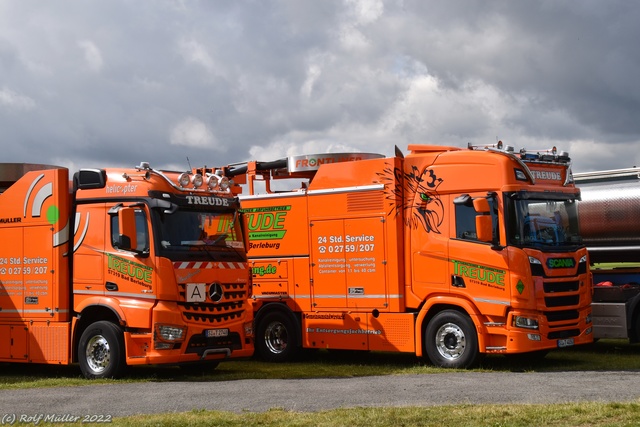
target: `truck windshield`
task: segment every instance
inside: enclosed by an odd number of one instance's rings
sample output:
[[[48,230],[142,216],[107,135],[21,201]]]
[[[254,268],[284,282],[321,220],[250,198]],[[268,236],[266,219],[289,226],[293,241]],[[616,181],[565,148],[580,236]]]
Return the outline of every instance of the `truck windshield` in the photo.
[[[159,255],[175,261],[187,260],[196,261],[244,261],[245,251],[242,235],[241,221],[235,212],[222,213],[198,210],[180,209],[172,213],[165,213],[158,210],[153,210],[159,225],[156,237]]]
[[[577,205],[575,199],[556,200],[528,198],[524,199],[512,198],[509,204],[510,215],[508,236],[510,244],[518,246],[531,246],[541,248],[545,246],[561,247],[582,245],[582,239],[579,233],[577,214]]]

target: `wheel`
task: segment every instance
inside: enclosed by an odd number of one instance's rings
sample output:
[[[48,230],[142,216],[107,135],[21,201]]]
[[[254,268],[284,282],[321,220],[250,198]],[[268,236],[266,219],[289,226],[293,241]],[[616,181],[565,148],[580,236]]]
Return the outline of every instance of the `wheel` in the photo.
[[[468,368],[474,366],[479,359],[478,341],[475,328],[471,320],[468,316],[453,310],[446,310],[435,315],[427,325],[425,333],[425,350],[430,360],[434,365],[447,368]]]
[[[266,314],[261,318],[257,327],[256,346],[256,350],[259,357],[264,360],[270,362],[283,362],[293,360],[299,351],[299,345],[293,322],[285,313],[275,311]]]
[[[108,321],[100,321],[92,324],[83,332],[78,345],[78,356],[80,368],[84,376],[89,379],[106,378],[116,378],[123,372],[125,365],[125,358],[123,333],[120,327]]]

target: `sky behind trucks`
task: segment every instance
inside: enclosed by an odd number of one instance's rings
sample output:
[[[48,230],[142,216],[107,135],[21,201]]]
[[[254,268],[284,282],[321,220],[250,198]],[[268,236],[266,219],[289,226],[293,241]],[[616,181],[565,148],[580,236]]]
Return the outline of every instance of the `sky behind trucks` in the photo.
[[[269,161],[292,155],[331,152],[369,152],[392,156],[396,146],[406,154],[409,143],[459,146],[493,144],[500,140],[516,149],[541,150],[555,146],[570,153],[574,172],[640,166],[640,24],[640,2],[621,0],[549,0],[527,1],[491,0],[260,0],[161,0],[150,2],[130,0],[68,0],[62,1],[0,0],[0,97],[1,161],[55,164],[71,168],[137,165],[144,160],[159,169],[187,170],[192,166],[219,166],[250,160]]]

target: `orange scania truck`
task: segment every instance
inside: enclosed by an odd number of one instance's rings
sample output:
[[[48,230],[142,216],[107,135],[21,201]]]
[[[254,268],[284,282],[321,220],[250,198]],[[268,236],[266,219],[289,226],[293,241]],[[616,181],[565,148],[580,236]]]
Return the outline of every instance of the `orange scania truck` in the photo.
[[[301,348],[363,350],[413,353],[439,366],[455,368],[473,366],[484,353],[538,357],[550,350],[592,342],[591,306],[592,288],[587,252],[579,237],[576,207],[581,192],[573,185],[568,153],[551,150],[518,152],[500,142],[491,146],[463,148],[409,144],[406,158],[398,148],[394,157],[363,153],[340,153],[294,156],[270,162],[249,161],[221,168],[236,184],[249,227],[249,260],[253,273],[253,299],[257,354],[270,362],[290,360]]]
[[[152,169],[146,162],[129,169],[81,169],[70,178],[68,168],[18,163],[0,163],[0,362],[67,364],[77,362],[86,378],[118,377],[127,365],[160,364],[178,364],[186,367],[211,368],[223,359],[252,356],[253,352],[253,314],[249,304],[251,276],[246,257],[246,222],[241,219],[238,197],[229,191],[228,178],[218,174],[179,173]]]

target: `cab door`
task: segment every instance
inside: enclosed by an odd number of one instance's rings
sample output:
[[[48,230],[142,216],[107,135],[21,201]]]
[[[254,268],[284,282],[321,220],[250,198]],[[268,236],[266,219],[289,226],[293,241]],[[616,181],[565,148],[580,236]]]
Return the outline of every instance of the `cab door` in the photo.
[[[450,292],[454,294],[462,294],[475,303],[483,314],[490,315],[504,316],[511,299],[509,284],[509,269],[507,251],[501,250],[491,242],[482,241],[479,239],[476,219],[478,215],[490,215],[492,220],[492,240],[498,243],[500,231],[496,206],[498,202],[494,199],[489,200],[489,207],[488,212],[477,212],[473,205],[473,198],[486,198],[486,193],[476,194],[464,195],[453,200],[451,231],[452,238],[449,244],[450,261],[449,265],[450,285]]]
[[[117,205],[109,209],[109,219],[110,223],[107,228],[109,234],[107,238],[106,263],[106,295],[115,295],[153,299],[154,258],[150,254],[151,243],[149,229],[149,213],[143,205],[132,207],[121,207]]]

